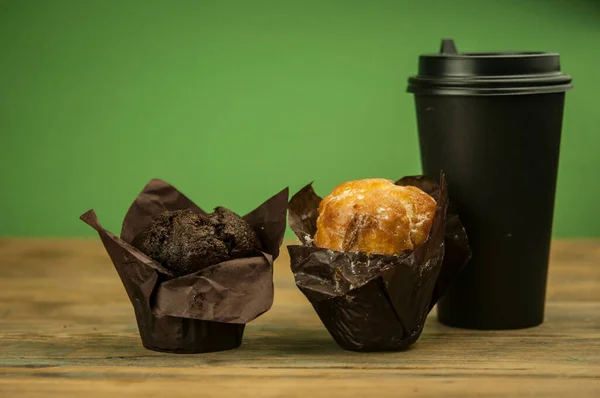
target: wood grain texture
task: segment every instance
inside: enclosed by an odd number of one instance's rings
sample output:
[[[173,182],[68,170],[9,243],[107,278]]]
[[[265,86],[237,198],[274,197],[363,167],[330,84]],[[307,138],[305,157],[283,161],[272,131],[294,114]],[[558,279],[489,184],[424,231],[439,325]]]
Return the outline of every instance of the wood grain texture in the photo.
[[[98,240],[38,240],[0,239],[0,397],[100,397],[113,395],[130,397],[197,396],[279,397],[420,396],[497,396],[600,397],[600,241],[559,241],[554,243],[550,271],[546,323],[536,328],[503,332],[462,330],[443,327],[431,316],[420,339],[414,347],[406,352],[369,354],[343,351],[336,346],[308,303],[295,286],[286,254],[277,261],[275,271],[276,297],[273,309],[247,326],[242,347],[236,350],[216,353],[189,355],[163,354],[146,350],[141,345],[132,309],[117,274]]]

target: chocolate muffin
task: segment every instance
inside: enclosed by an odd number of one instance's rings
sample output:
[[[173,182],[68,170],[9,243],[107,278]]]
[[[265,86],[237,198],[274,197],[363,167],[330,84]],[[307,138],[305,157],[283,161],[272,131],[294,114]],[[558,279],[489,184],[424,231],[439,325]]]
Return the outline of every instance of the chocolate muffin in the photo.
[[[213,213],[207,214],[198,214],[188,209],[164,212],[153,219],[146,229],[139,233],[132,241],[132,245],[162,265],[176,276],[181,276],[196,272],[224,261],[239,258],[250,257],[257,254],[259,246],[258,237],[250,225],[235,213],[223,207],[217,207]]]

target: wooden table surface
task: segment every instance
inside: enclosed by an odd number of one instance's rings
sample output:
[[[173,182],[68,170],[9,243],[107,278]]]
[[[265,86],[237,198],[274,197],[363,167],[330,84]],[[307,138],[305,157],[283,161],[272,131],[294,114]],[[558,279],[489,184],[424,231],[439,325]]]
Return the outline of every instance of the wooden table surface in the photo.
[[[450,397],[526,395],[577,397],[600,397],[600,241],[554,241],[551,261],[546,321],[542,326],[525,330],[498,332],[469,331],[444,327],[431,316],[419,341],[409,351],[394,353],[356,353],[343,351],[336,346],[306,300],[295,287],[285,254],[277,261],[275,270],[276,298],[271,310],[247,326],[242,347],[236,350],[209,354],[181,355],[152,352],[143,348],[139,339],[132,309],[122,285],[99,240],[0,240],[0,397],[99,397],[103,396],[134,397],[231,396],[292,397],[441,396]]]

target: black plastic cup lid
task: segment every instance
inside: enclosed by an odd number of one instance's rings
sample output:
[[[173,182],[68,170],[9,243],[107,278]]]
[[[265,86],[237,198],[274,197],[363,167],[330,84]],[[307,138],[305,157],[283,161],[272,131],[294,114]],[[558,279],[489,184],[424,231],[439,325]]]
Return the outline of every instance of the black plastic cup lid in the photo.
[[[443,39],[439,54],[420,55],[419,60],[419,72],[417,76],[409,78],[407,91],[416,94],[451,95],[511,95],[553,93],[562,92],[572,89],[572,77],[560,71],[560,58],[558,53],[536,52],[459,53],[452,39]]]

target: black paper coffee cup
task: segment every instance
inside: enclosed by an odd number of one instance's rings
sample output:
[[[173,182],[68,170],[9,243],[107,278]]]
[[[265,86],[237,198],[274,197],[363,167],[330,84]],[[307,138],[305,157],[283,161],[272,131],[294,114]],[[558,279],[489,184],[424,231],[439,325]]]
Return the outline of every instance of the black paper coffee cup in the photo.
[[[438,305],[438,317],[442,323],[453,326],[478,329],[512,329],[538,325],[543,321],[546,286],[565,91],[572,89],[571,77],[561,72],[559,54],[538,52],[506,53],[458,53],[452,40],[443,40],[440,54],[422,55],[419,60],[419,74],[409,79],[408,92],[414,93],[423,170],[426,175],[437,176],[442,169],[446,173],[450,199],[464,224],[472,250],[472,259]]]

